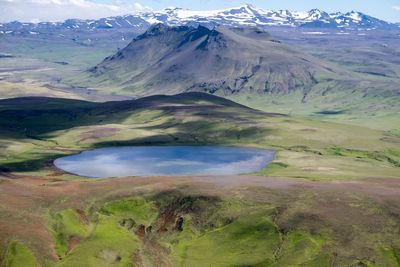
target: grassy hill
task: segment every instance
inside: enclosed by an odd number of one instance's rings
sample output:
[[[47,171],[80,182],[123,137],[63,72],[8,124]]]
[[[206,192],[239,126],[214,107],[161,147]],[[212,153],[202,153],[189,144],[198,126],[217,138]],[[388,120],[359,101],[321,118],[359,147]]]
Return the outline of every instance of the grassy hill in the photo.
[[[202,93],[188,93],[174,96],[155,96],[134,100],[99,103],[62,99],[40,98],[19,98],[0,101],[0,133],[2,137],[2,158],[0,162],[4,169],[19,170],[33,170],[46,160],[62,153],[63,149],[82,149],[114,145],[159,144],[206,144],[241,145],[273,148],[278,150],[278,160],[287,167],[277,170],[277,175],[282,174],[298,177],[313,177],[323,179],[331,177],[396,176],[398,172],[399,157],[398,152],[398,136],[389,132],[376,131],[361,127],[308,120],[279,114],[260,112],[218,97]],[[318,170],[322,160],[327,165]],[[336,149],[344,153],[332,153]],[[371,162],[382,167],[375,168]]]

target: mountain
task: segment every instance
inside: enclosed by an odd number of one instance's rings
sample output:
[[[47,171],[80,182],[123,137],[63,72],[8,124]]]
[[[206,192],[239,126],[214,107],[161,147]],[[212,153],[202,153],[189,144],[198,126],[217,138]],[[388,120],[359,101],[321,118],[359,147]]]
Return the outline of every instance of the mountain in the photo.
[[[336,28],[347,29],[363,29],[367,30],[382,29],[391,29],[395,28],[395,25],[387,22],[359,12],[352,11],[347,13],[343,13],[339,12],[330,14],[324,13],[318,18],[307,22],[302,23],[298,26],[303,27],[309,27],[313,28],[320,27]]]
[[[10,22],[8,23],[0,24],[0,28],[5,29],[17,31],[30,30],[35,30],[39,31],[47,29],[62,29],[89,30],[100,29],[123,28],[134,28],[141,29],[144,27],[148,27],[150,24],[137,15],[125,15],[127,16],[122,16],[106,18],[95,20],[68,19],[62,22],[50,22],[28,23],[24,23],[17,21]]]
[[[240,7],[223,10],[209,11],[194,11],[178,8],[169,8],[159,12],[144,13],[140,16],[150,23],[165,23],[169,25],[197,25],[199,24],[213,26],[220,25],[231,26],[250,26],[265,27],[269,26],[310,27],[328,27],[344,29],[382,29],[393,28],[393,24],[378,19],[356,11],[345,13],[338,12],[329,14],[323,11],[317,9],[313,9],[307,12],[300,12],[285,10],[274,11],[257,8],[252,5],[245,5]]]
[[[107,29],[128,29],[134,32],[142,32],[150,26],[151,24],[144,20],[140,16],[134,15],[128,15],[124,16],[97,19],[95,20],[68,19],[63,22],[51,22],[29,23],[24,23],[16,21],[0,24],[0,34],[7,35],[30,35],[51,34],[55,32],[69,31],[78,32],[88,32],[101,31]]]
[[[290,48],[273,39],[266,31],[256,28],[229,28],[222,26],[211,29],[206,27],[176,26],[171,27],[164,24],[156,24],[143,34],[134,39],[128,46],[106,59],[91,70],[89,79],[94,79],[98,86],[106,86],[111,83],[129,92],[140,95],[146,95],[164,93],[170,94],[191,91],[228,94],[246,91],[268,92],[272,93],[283,92],[287,93],[293,90],[299,89],[306,91],[317,83],[318,76],[324,75],[335,76],[335,72],[326,64],[306,54],[301,53]]]
[[[16,21],[13,22],[0,24],[0,35],[35,35],[46,34],[50,32],[66,30],[73,31],[97,31],[107,29],[129,29],[134,32],[143,33],[151,24],[164,23],[171,26],[193,25],[191,26],[203,25],[211,28],[218,25],[222,25],[230,27],[238,27],[249,26],[265,28],[266,27],[291,27],[326,28],[346,30],[398,29],[398,25],[387,22],[367,15],[360,12],[353,11],[346,13],[337,12],[328,14],[328,13],[317,9],[313,9],[307,12],[300,12],[285,10],[274,11],[261,9],[250,5],[244,5],[239,7],[221,10],[205,11],[195,11],[179,8],[168,8],[161,11],[147,12],[131,15],[121,16],[91,20],[70,19],[63,22],[24,23]]]

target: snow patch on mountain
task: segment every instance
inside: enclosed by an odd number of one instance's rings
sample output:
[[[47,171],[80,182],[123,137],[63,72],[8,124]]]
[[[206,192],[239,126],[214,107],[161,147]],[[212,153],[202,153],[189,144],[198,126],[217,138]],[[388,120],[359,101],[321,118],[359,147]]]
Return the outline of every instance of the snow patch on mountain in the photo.
[[[47,30],[73,29],[93,31],[99,29],[131,29],[138,32],[144,32],[151,24],[163,23],[171,26],[184,25],[202,25],[210,27],[221,25],[232,27],[252,26],[259,27],[277,26],[311,28],[325,28],[345,30],[399,29],[399,25],[390,23],[359,12],[353,11],[345,13],[338,12],[334,13],[328,13],[317,9],[313,9],[309,11],[297,11],[281,10],[275,11],[258,8],[252,5],[245,5],[228,9],[204,11],[196,11],[173,7],[167,8],[161,11],[143,12],[138,14],[113,17],[93,20],[69,19],[63,22],[53,23],[54,22],[27,23],[23,23],[16,21],[8,23],[4,23],[0,25],[0,33],[13,32],[27,33],[31,32],[43,32]]]

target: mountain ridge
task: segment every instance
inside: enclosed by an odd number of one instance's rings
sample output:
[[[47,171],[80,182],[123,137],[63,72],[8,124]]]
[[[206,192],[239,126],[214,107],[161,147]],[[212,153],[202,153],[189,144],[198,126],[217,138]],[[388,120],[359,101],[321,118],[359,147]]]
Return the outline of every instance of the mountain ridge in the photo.
[[[313,9],[304,12],[284,10],[272,11],[274,10],[266,10],[247,4],[242,6],[220,10],[200,11],[194,11],[175,7],[166,9],[159,11],[145,12],[121,16],[102,18],[95,20],[73,19],[69,19],[62,22],[53,22],[27,23],[16,21],[0,24],[0,35],[23,33],[33,35],[43,33],[47,30],[62,30],[91,31],[109,29],[131,29],[138,32],[143,32],[152,24],[162,23],[172,26],[192,25],[193,26],[201,25],[211,27],[222,25],[230,27],[241,27],[245,26],[260,27],[286,27],[317,28],[326,28],[342,30],[375,30],[400,29],[399,24],[388,22],[357,11],[328,13],[317,9]]]

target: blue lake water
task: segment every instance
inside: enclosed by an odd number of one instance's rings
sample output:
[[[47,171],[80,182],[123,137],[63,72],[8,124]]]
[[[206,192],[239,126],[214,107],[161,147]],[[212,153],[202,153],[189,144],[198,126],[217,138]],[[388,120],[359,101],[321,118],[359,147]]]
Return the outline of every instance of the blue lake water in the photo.
[[[140,147],[114,147],[97,149],[83,152],[79,154],[59,158],[54,161],[55,166],[67,172],[86,177],[95,178],[117,177],[128,176],[173,176],[196,175],[228,175],[241,174],[259,171],[274,159],[275,152],[270,150],[236,147],[204,146],[152,146]]]

